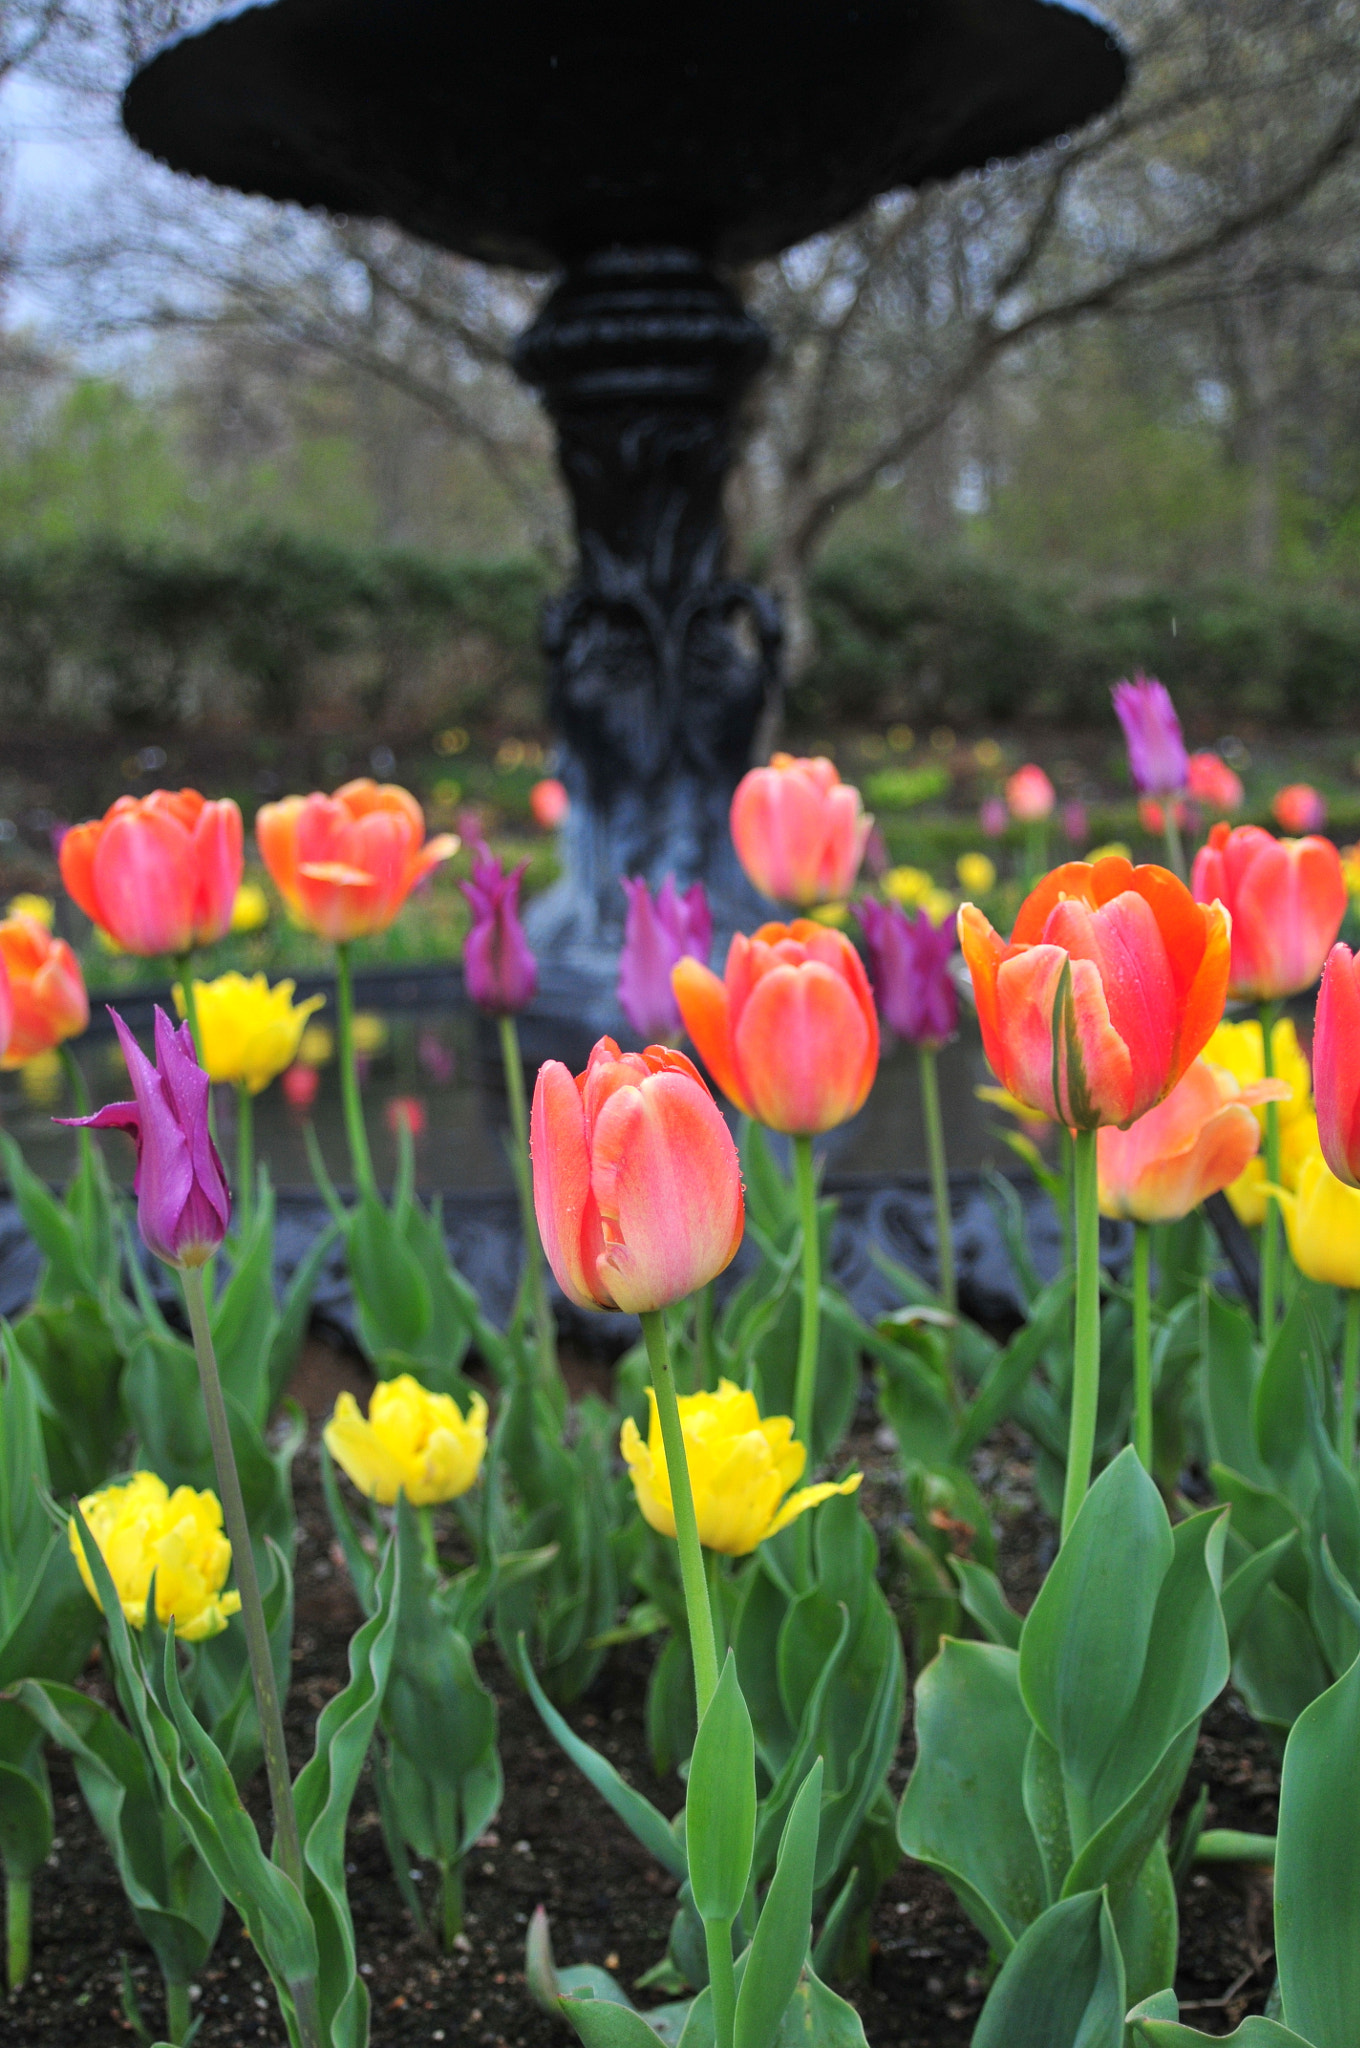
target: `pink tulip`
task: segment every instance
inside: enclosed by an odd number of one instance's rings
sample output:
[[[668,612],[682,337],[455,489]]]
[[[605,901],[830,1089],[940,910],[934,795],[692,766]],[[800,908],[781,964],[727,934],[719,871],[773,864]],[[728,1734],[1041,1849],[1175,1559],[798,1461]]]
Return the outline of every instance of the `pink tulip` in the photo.
[[[556,830],[564,823],[570,809],[570,798],[565,786],[559,779],[548,777],[535,782],[529,793],[530,810],[535,822],[544,830]]]
[[[243,831],[239,808],[231,799],[207,802],[197,790],[157,790],[142,798],[120,797],[102,818],[72,827],[62,838],[58,859],[65,888],[80,908],[125,951],[141,956],[182,955],[194,947],[213,943],[227,933],[243,869]]]
[[[803,908],[847,899],[858,874],[873,820],[863,812],[859,791],[841,781],[833,763],[824,757],[798,758],[776,752],[768,767],[752,769],[742,778],[733,796],[730,818],[732,838],[743,869],[755,887],[768,897]]]
[[[1241,1086],[1228,1071],[1199,1056],[1164,1100],[1123,1130],[1107,1126],[1097,1130],[1099,1201],[1104,1214],[1146,1223],[1181,1220],[1210,1195],[1222,1191],[1238,1178],[1258,1152],[1261,1129],[1252,1109],[1257,1102],[1288,1099],[1288,1084],[1272,1080]]]
[[[1351,1187],[1360,1187],[1360,962],[1345,944],[1336,944],[1327,959],[1317,1006],[1313,1044],[1313,1077],[1320,1144],[1331,1173]]]
[[[1330,840],[1314,836],[1279,841],[1261,827],[1248,825],[1232,828],[1221,822],[1213,827],[1207,844],[1196,854],[1191,881],[1192,892],[1200,903],[1221,902],[1231,915],[1231,963],[1229,995],[1266,1001],[1296,993],[1313,985],[1337,936],[1348,901],[1339,853]]]
[[[1052,816],[1056,801],[1056,793],[1049,777],[1037,764],[1029,763],[1017,769],[1006,781],[1005,796],[1010,813],[1016,820],[1025,823],[1040,823]]]
[[[1327,808],[1325,800],[1315,788],[1305,783],[1295,783],[1280,787],[1272,801],[1272,814],[1283,831],[1296,836],[1319,833],[1326,824]]]
[[[1201,751],[1189,756],[1187,793],[1208,811],[1229,816],[1241,808],[1245,794],[1241,778],[1213,751]]]

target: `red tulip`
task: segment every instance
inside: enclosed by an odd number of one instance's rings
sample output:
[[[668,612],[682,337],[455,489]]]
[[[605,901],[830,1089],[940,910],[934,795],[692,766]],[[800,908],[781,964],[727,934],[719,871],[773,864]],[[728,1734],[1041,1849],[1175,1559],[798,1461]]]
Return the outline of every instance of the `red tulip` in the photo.
[[[1258,1152],[1262,1130],[1252,1109],[1259,1101],[1288,1099],[1289,1089],[1284,1082],[1264,1081],[1242,1087],[1228,1070],[1197,1057],[1165,1099],[1125,1129],[1101,1128],[1097,1138],[1097,1164],[1100,1207],[1107,1215],[1149,1223],[1183,1219],[1206,1198],[1232,1184]]]
[[[824,1132],[847,1120],[863,1106],[876,1074],[879,1051],[878,1023],[867,975],[857,952],[843,934],[805,919],[789,925],[767,924],[750,937],[738,933],[732,938],[723,980],[692,957],[680,960],[671,977],[684,1025],[718,1086],[738,1108],[775,1130],[797,1134]]]
[[[1211,812],[1229,814],[1239,810],[1244,800],[1244,788],[1239,776],[1216,753],[1206,750],[1190,755],[1188,767],[1188,794]]]
[[[255,821],[256,837],[264,864],[297,924],[333,941],[344,942],[388,929],[414,887],[458,849],[458,837],[446,833],[426,842],[423,812],[413,794],[398,785],[381,785],[365,777],[346,784],[330,797],[318,792],[261,806]]]
[[[586,1071],[576,1078],[557,1060],[540,1067],[532,1108],[530,1141],[536,1215],[545,1253],[563,1292],[581,1308],[614,1308],[641,1314],[683,1299],[726,1268],[740,1244],[745,1216],[736,1146],[717,1106],[689,1059],[662,1045],[626,1055],[606,1036],[595,1044]]]
[[[858,873],[873,820],[863,813],[859,790],[841,782],[833,763],[824,757],[798,758],[776,752],[768,766],[751,770],[742,778],[733,796],[730,818],[732,838],[743,869],[756,888],[773,899],[805,908],[848,898]]]
[[[194,789],[156,790],[142,798],[120,797],[102,818],[72,827],[61,840],[59,861],[63,882],[78,906],[124,950],[137,955],[182,955],[194,947],[214,942],[227,934],[243,868],[243,831],[239,808],[233,800],[208,801]]]
[[[1165,1097],[1203,1047],[1222,1014],[1228,971],[1228,920],[1220,905],[1203,908],[1169,870],[1112,856],[1060,866],[1043,879],[1022,905],[1008,945],[971,903],[959,912],[960,941],[972,976],[984,1049],[1001,1085],[1023,1105],[1078,1129],[1128,1125]]]
[[[294,1063],[284,1071],[281,1082],[283,1093],[290,1108],[301,1111],[309,1110],[316,1098],[320,1083],[320,1076],[315,1067],[300,1063]]]
[[[1360,961],[1345,944],[1336,944],[1327,959],[1317,1006],[1313,1042],[1313,1081],[1321,1150],[1333,1174],[1351,1187],[1360,1187]]]
[[[1260,826],[1231,827],[1219,822],[1195,858],[1190,887],[1199,903],[1221,902],[1231,916],[1231,969],[1229,994],[1269,1001],[1312,986],[1338,933],[1348,903],[1339,852],[1329,840],[1319,837],[1277,840]]]
[[[0,922],[0,964],[5,971],[12,1004],[12,1024],[1,1065],[14,1068],[87,1029],[90,1010],[81,968],[71,948],[36,919],[20,913]]]

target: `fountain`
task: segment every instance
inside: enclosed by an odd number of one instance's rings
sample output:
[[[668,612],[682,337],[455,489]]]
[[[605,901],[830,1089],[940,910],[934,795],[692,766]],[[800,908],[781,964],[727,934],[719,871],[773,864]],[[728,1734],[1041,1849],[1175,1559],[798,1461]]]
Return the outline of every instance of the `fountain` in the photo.
[[[553,416],[579,538],[579,580],[546,611],[550,711],[572,800],[562,880],[534,908],[536,948],[579,987],[584,1009],[612,978],[624,907],[620,874],[707,882],[720,932],[751,923],[764,909],[736,867],[726,827],[730,794],[778,717],[779,611],[770,596],[728,573],[722,501],[742,395],[766,359],[769,342],[722,275],[840,223],[878,194],[948,176],[1038,146],[1110,106],[1125,84],[1125,58],[1107,25],[1071,0],[704,0],[657,15],[617,0],[505,0],[493,9],[446,0],[263,0],[234,8],[165,45],[132,78],[123,105],[133,139],[169,166],[243,191],[394,223],[442,248],[486,262],[562,274],[514,358]]]

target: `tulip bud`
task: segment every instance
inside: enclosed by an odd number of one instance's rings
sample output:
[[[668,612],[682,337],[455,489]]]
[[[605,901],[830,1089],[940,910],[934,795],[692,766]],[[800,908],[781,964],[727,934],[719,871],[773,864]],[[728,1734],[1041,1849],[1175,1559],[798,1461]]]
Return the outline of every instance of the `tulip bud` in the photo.
[[[87,1117],[55,1120],[76,1127],[122,1129],[132,1136],[138,1149],[134,1183],[140,1232],[152,1253],[179,1268],[202,1266],[224,1240],[231,1212],[227,1182],[208,1124],[209,1077],[196,1061],[188,1024],[176,1030],[158,1005],[155,1011],[156,1066],[149,1061],[119,1015],[109,1010],[125,1056],[135,1100],[109,1105]]]
[[[621,1054],[614,1040],[602,1037],[593,1050],[586,1071],[575,1079],[561,1062],[548,1061],[540,1068],[533,1101],[530,1138],[536,1215],[545,1253],[562,1290],[581,1308],[615,1308],[642,1314],[681,1300],[726,1268],[740,1243],[745,1219],[736,1147],[719,1110],[689,1059],[658,1044],[641,1053]]]
[[[1005,801],[1012,817],[1023,823],[1039,823],[1049,818],[1055,808],[1056,794],[1052,783],[1043,769],[1036,764],[1030,763],[1019,768],[1008,778],[1005,787]]]
[[[694,957],[706,965],[712,943],[713,921],[702,882],[695,882],[682,898],[671,875],[666,876],[654,902],[645,879],[621,880],[628,899],[624,944],[620,956],[617,995],[622,1010],[633,1030],[646,1040],[664,1040],[678,1036],[682,1023],[671,983],[671,971],[682,957]]]
[[[520,921],[518,899],[527,859],[507,875],[499,861],[483,846],[475,848],[472,876],[459,887],[473,909],[473,924],[464,942],[463,967],[466,990],[478,1006],[494,1015],[509,1016],[523,1010],[532,999],[537,985],[537,966]]]
[[[1294,836],[1320,833],[1326,824],[1327,804],[1321,793],[1307,783],[1297,783],[1280,787],[1272,800],[1272,813],[1282,830]]]
[[[1208,811],[1225,815],[1238,811],[1244,800],[1245,792],[1239,776],[1213,751],[1201,751],[1189,756],[1187,793]]]

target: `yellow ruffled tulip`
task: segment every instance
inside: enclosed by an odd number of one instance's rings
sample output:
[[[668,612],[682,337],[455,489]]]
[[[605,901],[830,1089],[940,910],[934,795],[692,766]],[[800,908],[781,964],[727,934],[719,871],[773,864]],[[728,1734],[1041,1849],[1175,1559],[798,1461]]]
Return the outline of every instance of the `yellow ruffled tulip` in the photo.
[[[308,1018],[323,1004],[324,997],[317,995],[299,1004],[293,1003],[294,982],[286,979],[271,988],[262,972],[248,978],[233,970],[210,982],[196,981],[194,987],[206,1071],[214,1082],[244,1085],[250,1094],[258,1094],[295,1060]],[[180,1015],[184,1014],[183,991],[177,984],[174,995]]]
[[[382,1505],[391,1506],[403,1491],[414,1506],[429,1506],[456,1498],[467,1492],[477,1480],[486,1450],[487,1403],[479,1393],[471,1393],[466,1419],[451,1396],[431,1392],[407,1373],[375,1386],[365,1420],[351,1394],[342,1392],[323,1435],[328,1452],[359,1490]]]
[[[211,1491],[180,1486],[171,1494],[160,1476],[143,1470],[125,1484],[107,1487],[84,1498],[79,1507],[104,1559],[128,1624],[139,1630],[145,1626],[150,1582],[155,1576],[157,1620],[164,1626],[173,1620],[179,1638],[192,1643],[218,1635],[240,1608],[240,1593],[222,1591],[231,1563],[231,1545],[223,1532],[221,1504]],[[74,1516],[68,1524],[72,1551],[87,1589],[100,1604]]]
[[[1296,1191],[1280,1190],[1276,1196],[1285,1219],[1291,1253],[1301,1272],[1309,1279],[1353,1290],[1360,1289],[1360,1189],[1352,1189],[1333,1175],[1319,1149],[1307,1156],[1299,1170]]]
[[[1281,1183],[1288,1190],[1296,1190],[1300,1170],[1306,1160],[1320,1148],[1316,1115],[1310,1107],[1280,1123],[1280,1165]],[[1226,1192],[1239,1221],[1250,1227],[1259,1227],[1264,1221],[1267,1204],[1268,1169],[1263,1149],[1248,1165],[1242,1175],[1228,1186]],[[1287,1110],[1290,1106],[1283,1102],[1280,1109]]]
[[[857,1472],[839,1484],[822,1482],[790,1493],[806,1467],[806,1447],[793,1440],[793,1421],[785,1415],[761,1419],[753,1394],[721,1379],[717,1392],[680,1397],[678,1404],[700,1540],[708,1549],[742,1557],[818,1503],[835,1494],[853,1494],[863,1477]],[[645,1521],[663,1536],[676,1536],[672,1497],[654,1393],[649,1388],[650,1428],[645,1444],[631,1418],[624,1421],[619,1444]]]
[[[1318,1144],[1311,1095],[1311,1073],[1292,1019],[1278,1019],[1272,1030],[1272,1061],[1275,1077],[1289,1087],[1289,1097],[1277,1103],[1281,1181],[1286,1188],[1295,1188],[1299,1167]],[[1203,1058],[1228,1070],[1242,1087],[1264,1079],[1262,1028],[1258,1020],[1220,1023],[1204,1048]],[[1267,1163],[1263,1150],[1225,1191],[1239,1220],[1249,1226],[1261,1226],[1266,1214]],[[1266,1121],[1263,1103],[1253,1110],[1264,1133]]]

